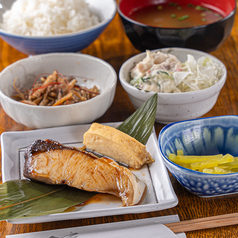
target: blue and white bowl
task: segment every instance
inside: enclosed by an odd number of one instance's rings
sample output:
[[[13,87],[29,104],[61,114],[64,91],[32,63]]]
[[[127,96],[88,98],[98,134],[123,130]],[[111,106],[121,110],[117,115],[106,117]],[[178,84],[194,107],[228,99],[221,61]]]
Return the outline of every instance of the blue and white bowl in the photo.
[[[99,24],[87,29],[73,33],[51,36],[25,36],[17,34],[10,33],[0,28],[0,37],[10,45],[14,48],[23,53],[29,55],[33,55],[46,53],[61,52],[77,52],[83,50],[99,37],[99,36],[115,16],[117,8],[116,2],[113,0],[88,0],[86,1],[93,10],[99,17],[101,21]],[[0,19],[2,19],[2,15],[4,11],[10,9],[12,4],[16,0],[9,0],[5,1],[2,1],[0,5]]]
[[[208,197],[224,195],[238,193],[238,173],[222,174],[208,174],[188,169],[174,163],[167,158],[170,153],[176,153],[178,150],[182,149],[186,155],[207,155],[224,154],[228,153],[234,156],[238,156],[238,116],[219,116],[217,117],[213,117],[189,120],[169,124],[162,129],[159,135],[158,139],[160,154],[163,159],[165,164],[168,169],[181,185],[185,187],[188,191],[202,197]]]

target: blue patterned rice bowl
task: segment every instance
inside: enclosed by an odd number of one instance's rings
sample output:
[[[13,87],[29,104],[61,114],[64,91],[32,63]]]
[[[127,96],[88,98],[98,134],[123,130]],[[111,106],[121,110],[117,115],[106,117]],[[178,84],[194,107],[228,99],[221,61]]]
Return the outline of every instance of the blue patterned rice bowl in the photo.
[[[11,46],[21,52],[28,55],[34,55],[47,53],[62,52],[79,52],[87,47],[96,40],[105,29],[115,16],[117,8],[115,0],[102,0],[98,1],[94,0],[87,0],[87,2],[90,6],[97,14],[100,19],[100,23],[87,29],[71,33],[49,36],[29,36],[16,34],[3,30],[0,25],[0,37]],[[2,14],[7,10],[11,8],[11,5],[17,0],[8,0],[0,4],[0,18],[2,18]]]

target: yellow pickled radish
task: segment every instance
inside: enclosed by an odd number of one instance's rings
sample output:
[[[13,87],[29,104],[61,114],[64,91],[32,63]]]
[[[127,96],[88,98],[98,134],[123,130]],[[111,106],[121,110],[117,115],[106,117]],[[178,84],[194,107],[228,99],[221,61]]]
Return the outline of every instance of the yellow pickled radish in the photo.
[[[191,169],[195,170],[199,170],[200,171],[206,168],[210,168],[218,166],[220,164],[229,163],[227,162],[232,162],[234,161],[234,157],[232,155],[228,154],[225,155],[220,158],[214,158],[199,162],[192,163],[191,165]]]
[[[219,174],[231,173],[238,172],[238,157],[235,157],[229,154],[224,155],[220,154],[214,155],[203,155],[199,156],[191,155],[184,155],[184,154],[183,150],[177,150],[177,155],[172,153],[168,156],[170,160],[179,165],[183,167],[187,168],[206,173]]]

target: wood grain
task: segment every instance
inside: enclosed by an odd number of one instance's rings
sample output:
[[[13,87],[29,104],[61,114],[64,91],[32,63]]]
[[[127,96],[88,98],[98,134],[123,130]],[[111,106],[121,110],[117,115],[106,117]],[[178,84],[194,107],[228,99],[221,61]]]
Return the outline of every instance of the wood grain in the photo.
[[[179,233],[193,231],[208,229],[226,226],[237,225],[238,225],[238,213],[230,213],[232,214],[227,214],[214,216],[202,218],[195,219],[182,221],[173,223],[165,224],[167,227],[175,233]]]
[[[174,177],[170,175],[171,181],[179,200],[178,205],[173,208],[155,212],[139,214],[134,214],[94,218],[86,219],[72,220],[34,224],[11,224],[4,221],[0,223],[0,237],[5,237],[5,235],[56,229],[105,223],[117,221],[123,221],[161,216],[178,214],[181,221],[220,215],[238,212],[238,195],[227,196],[212,198],[200,198],[187,192],[175,179]],[[238,115],[238,53],[237,49],[238,45],[238,18],[236,17],[234,26],[231,34],[221,47],[210,54],[219,58],[226,66],[228,71],[228,75],[226,83],[213,109],[203,117],[222,115]],[[139,52],[131,44],[125,34],[120,20],[118,14],[116,16],[103,33],[97,40],[81,53],[89,54],[104,59],[113,66],[118,73],[121,65],[126,60]],[[135,111],[126,93],[118,81],[115,98],[111,107],[97,122],[110,122],[123,121]],[[234,238],[238,237],[238,225],[233,226],[187,232],[186,234],[188,238],[214,238],[229,237]],[[8,45],[5,41],[0,40],[0,70],[12,63],[27,56],[19,52]],[[0,133],[7,131],[13,131],[30,130],[28,128],[16,123],[6,115],[0,105]],[[157,136],[164,125],[156,123],[155,126]],[[0,181],[1,179],[1,171],[0,173]]]

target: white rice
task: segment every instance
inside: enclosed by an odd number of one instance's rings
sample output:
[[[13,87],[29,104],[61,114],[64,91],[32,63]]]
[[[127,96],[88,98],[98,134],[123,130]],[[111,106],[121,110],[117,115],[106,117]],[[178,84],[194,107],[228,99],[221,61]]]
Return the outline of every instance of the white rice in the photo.
[[[6,11],[3,15],[2,29],[9,32],[22,35],[31,36],[49,36],[63,34],[67,33],[71,33],[89,28],[99,23],[99,19],[96,15],[91,12],[88,4],[83,0],[16,0],[13,4],[10,10]]]

